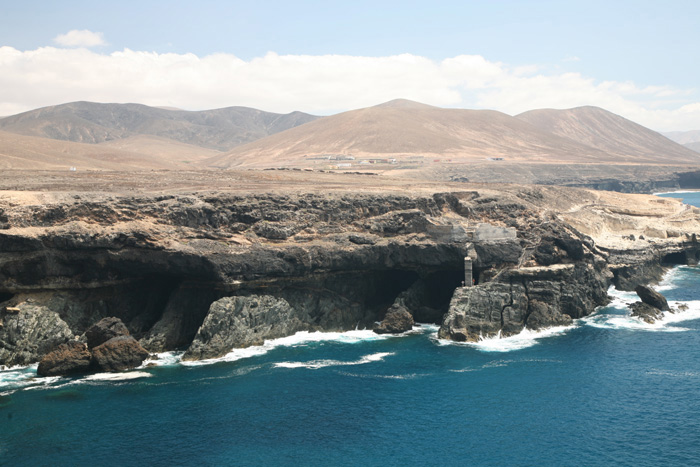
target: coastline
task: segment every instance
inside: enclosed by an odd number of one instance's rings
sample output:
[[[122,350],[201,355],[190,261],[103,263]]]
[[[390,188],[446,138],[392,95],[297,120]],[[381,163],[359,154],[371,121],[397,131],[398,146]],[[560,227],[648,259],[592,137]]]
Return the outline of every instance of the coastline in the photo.
[[[665,265],[697,262],[700,247],[691,234],[700,230],[697,214],[674,199],[659,203],[655,197],[542,186],[464,186],[469,190],[445,192],[425,186],[418,192],[357,193],[346,187],[324,194],[301,192],[258,195],[204,192],[161,195],[95,194],[89,197],[60,193],[5,193],[0,198],[5,227],[0,233],[2,250],[0,303],[6,334],[16,320],[32,318],[36,330],[60,329],[60,341],[35,342],[30,334],[10,336],[20,350],[0,349],[0,363],[14,365],[37,362],[50,347],[79,337],[98,318],[116,316],[151,354],[197,348],[185,354],[192,363],[220,359],[240,347],[241,356],[269,340],[292,336],[299,332],[344,332],[359,328],[369,329],[386,318],[390,309],[410,315],[413,320],[441,325],[440,337],[475,342],[492,336],[515,336],[525,329],[535,331],[569,325],[607,302],[607,291],[611,283],[623,288],[660,279]],[[459,287],[465,279],[465,257],[471,258],[474,287]],[[503,314],[491,312],[496,296]],[[629,239],[642,231],[647,239]],[[455,302],[458,295],[470,311]]]

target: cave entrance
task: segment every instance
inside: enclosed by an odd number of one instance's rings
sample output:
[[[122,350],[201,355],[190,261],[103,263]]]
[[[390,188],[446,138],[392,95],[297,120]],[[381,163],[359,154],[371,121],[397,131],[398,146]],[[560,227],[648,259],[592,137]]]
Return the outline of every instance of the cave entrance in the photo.
[[[5,292],[0,292],[0,303],[6,302],[14,297],[14,295],[13,293]]]
[[[664,256],[662,260],[662,264],[677,265],[686,265],[688,262],[688,258],[685,252],[677,252],[675,253],[671,253]]]

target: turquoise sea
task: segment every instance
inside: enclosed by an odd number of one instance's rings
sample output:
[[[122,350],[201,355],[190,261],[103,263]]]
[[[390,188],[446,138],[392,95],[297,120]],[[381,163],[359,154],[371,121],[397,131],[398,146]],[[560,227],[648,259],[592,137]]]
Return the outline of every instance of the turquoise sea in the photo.
[[[231,465],[254,466],[281,465],[476,465],[515,466],[570,465],[677,466],[700,465],[700,268],[680,267],[672,269],[658,288],[673,304],[687,303],[688,311],[668,315],[664,321],[651,326],[629,317],[625,304],[637,299],[633,293],[609,291],[616,299],[607,307],[569,327],[472,344],[445,343],[436,339],[437,326],[421,326],[402,336],[381,337],[365,330],[342,333],[305,333],[236,352],[218,361],[181,364],[177,353],[161,354],[158,365],[120,374],[73,378],[37,378],[35,367],[0,370],[0,466],[97,465]],[[700,206],[700,193],[670,194],[689,203]]]

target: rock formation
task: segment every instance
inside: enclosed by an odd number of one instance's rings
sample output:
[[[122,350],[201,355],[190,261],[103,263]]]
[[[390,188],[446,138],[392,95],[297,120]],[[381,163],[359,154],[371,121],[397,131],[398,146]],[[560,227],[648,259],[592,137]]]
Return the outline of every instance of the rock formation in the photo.
[[[635,289],[635,291],[642,301],[633,303],[628,307],[632,310],[630,315],[637,317],[652,325],[656,321],[663,318],[663,312],[666,311],[672,312],[673,311],[670,307],[665,297],[650,287],[645,285],[638,285]]]
[[[110,372],[121,371],[139,366],[150,355],[132,336],[122,335],[117,337],[112,338],[92,349],[92,366],[96,371],[105,372]]]
[[[40,376],[62,376],[66,375],[86,373],[90,371],[92,356],[85,343],[76,341],[71,341],[60,345],[54,350],[45,355],[41,360],[36,373]]]
[[[87,344],[90,349],[95,348],[109,340],[116,337],[125,336],[129,336],[129,331],[120,319],[115,317],[109,317],[101,320],[93,325],[86,331],[85,336],[87,340]]]
[[[642,302],[658,309],[662,311],[669,311],[671,310],[665,297],[661,294],[654,290],[650,287],[645,285],[638,285],[635,289],[635,291],[642,301]]]
[[[286,300],[273,297],[252,295],[247,297],[225,297],[213,303],[202,325],[199,329],[191,345],[183,356],[184,360],[210,359],[223,356],[233,349],[263,344],[264,340],[291,335],[298,331],[308,329],[310,319],[306,313],[295,310]]]
[[[389,308],[383,320],[373,331],[378,334],[401,333],[411,330],[414,324],[414,319],[410,312],[402,305],[395,304],[390,308]]]
[[[5,311],[0,314],[3,325],[0,329],[0,364],[9,366],[29,364],[35,362],[58,345],[66,342],[74,336],[69,326],[60,317],[58,313],[43,306],[33,304],[29,302],[22,302],[13,307],[5,307]]]
[[[107,317],[96,323],[88,329],[83,337],[88,343],[73,341],[62,344],[42,358],[37,369],[37,375],[44,376],[69,375],[78,373],[97,372],[110,372],[121,371],[139,366],[148,356],[148,352],[130,335],[128,330],[119,318]]]

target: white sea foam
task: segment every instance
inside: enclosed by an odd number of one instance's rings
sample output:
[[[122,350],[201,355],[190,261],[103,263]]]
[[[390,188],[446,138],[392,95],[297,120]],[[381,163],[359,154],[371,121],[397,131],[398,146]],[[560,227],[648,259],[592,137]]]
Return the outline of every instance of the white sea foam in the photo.
[[[183,351],[171,351],[167,352],[158,353],[154,354],[155,358],[150,358],[144,361],[137,369],[141,369],[146,368],[153,366],[172,366],[176,365],[180,362],[181,358],[184,353]]]
[[[536,345],[540,339],[546,338],[562,334],[575,327],[575,325],[570,326],[557,326],[536,331],[534,330],[524,329],[518,334],[507,337],[501,337],[500,333],[495,337],[482,338],[476,342],[458,342],[440,339],[436,339],[439,345],[459,345],[472,347],[484,352],[508,352],[527,348]]]
[[[221,358],[192,361],[181,361],[181,364],[188,366],[194,366],[205,365],[220,362],[229,362],[257,356],[263,355],[276,348],[281,346],[286,347],[295,347],[312,343],[332,341],[351,344],[369,341],[379,340],[391,338],[391,335],[379,335],[370,330],[354,330],[343,332],[316,332],[302,331],[290,336],[276,339],[266,340],[263,345],[233,350]]]
[[[326,360],[316,360],[305,362],[279,362],[274,364],[275,367],[284,368],[297,368],[318,369],[333,366],[349,366],[360,365],[380,361],[389,356],[394,355],[394,353],[388,352],[381,353],[377,353],[364,356],[358,360],[352,361]]]
[[[683,267],[674,267],[665,273],[662,279],[659,283],[654,289],[660,292],[671,290],[676,288],[676,282],[681,274],[683,273]]]
[[[669,301],[670,308],[677,310],[675,313],[669,312],[664,312],[663,317],[652,324],[645,322],[639,318],[630,315],[628,309],[624,315],[616,314],[597,313],[579,320],[583,324],[597,328],[608,329],[624,329],[665,332],[680,332],[687,331],[690,329],[674,325],[677,323],[698,319],[700,319],[700,300],[694,301]],[[627,305],[623,304],[617,308],[625,309]],[[683,306],[688,308],[684,310],[680,309]]]
[[[696,193],[699,191],[697,190],[681,190],[677,191],[663,192],[653,193],[654,196],[657,196],[665,194],[679,194]]]
[[[380,379],[399,380],[403,380],[414,379],[420,377],[427,376],[430,374],[419,374],[415,373],[407,374],[392,375],[374,374],[367,374],[346,372],[341,371],[336,372],[341,375],[346,376],[357,378],[370,379]]]
[[[562,363],[562,360],[550,359],[530,358],[532,359],[523,359],[493,360],[480,366],[449,370],[450,372],[459,373],[480,371],[486,369],[510,366],[511,364],[524,363]]]
[[[657,369],[654,368],[647,371],[646,374],[656,376],[666,376],[676,378],[696,378],[700,377],[700,372],[690,371],[680,371]]]
[[[21,389],[33,386],[42,386],[50,383],[60,377],[46,378],[37,377],[36,370],[37,364],[27,366],[19,366],[7,367],[0,371],[0,390],[8,391],[8,393]],[[7,395],[3,391],[2,395]]]
[[[132,372],[114,373],[100,373],[89,375],[82,379],[85,381],[119,381],[132,380],[142,378],[152,377],[153,375],[151,373],[140,371],[130,371]]]

